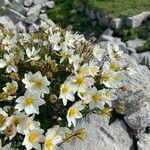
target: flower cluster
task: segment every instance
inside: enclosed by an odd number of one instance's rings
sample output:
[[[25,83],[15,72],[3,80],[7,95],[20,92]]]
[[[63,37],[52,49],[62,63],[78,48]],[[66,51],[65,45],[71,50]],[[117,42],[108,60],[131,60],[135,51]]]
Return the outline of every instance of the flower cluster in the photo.
[[[43,27],[38,27],[38,32],[30,34],[0,29],[0,106],[0,134],[2,142],[1,146],[7,144],[9,140],[12,144],[6,145],[8,147],[16,146],[17,148],[24,149],[24,146],[27,150],[34,149],[38,149],[51,150],[55,147],[68,140],[68,137],[76,136],[80,139],[83,139],[84,132],[82,130],[78,130],[74,135],[72,132],[71,127],[76,126],[76,121],[90,112],[97,113],[103,116],[109,116],[113,107],[113,100],[117,99],[116,92],[124,87],[122,80],[128,75],[133,75],[135,71],[132,65],[128,61],[117,45],[110,43],[107,48],[102,48],[101,45],[93,45],[82,36],[77,33],[74,34],[69,31],[65,31],[57,27],[53,27],[46,29]],[[13,144],[17,142],[19,144]]]

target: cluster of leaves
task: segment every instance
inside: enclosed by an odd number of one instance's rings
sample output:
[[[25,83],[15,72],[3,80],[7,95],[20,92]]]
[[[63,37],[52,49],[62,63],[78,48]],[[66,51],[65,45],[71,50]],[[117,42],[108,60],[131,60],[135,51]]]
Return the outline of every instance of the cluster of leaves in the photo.
[[[150,40],[146,41],[143,45],[144,46],[137,47],[136,50],[138,53],[147,52],[145,51],[150,51]]]

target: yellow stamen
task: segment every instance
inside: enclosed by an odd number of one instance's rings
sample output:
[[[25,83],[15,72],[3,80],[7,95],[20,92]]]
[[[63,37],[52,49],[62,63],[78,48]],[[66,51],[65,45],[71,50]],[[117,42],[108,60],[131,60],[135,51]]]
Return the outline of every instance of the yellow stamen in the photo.
[[[79,86],[84,84],[85,82],[85,78],[83,77],[78,77],[76,81],[76,82]]]
[[[4,124],[5,120],[5,115],[4,117],[1,113],[0,115],[0,126],[1,128]]]
[[[62,87],[61,88],[61,92],[64,94],[68,93],[69,89],[69,86],[64,86]]]
[[[100,99],[100,95],[97,93],[96,93],[92,95],[92,99],[94,102],[98,102]]]
[[[42,87],[42,82],[40,80],[36,80],[35,82],[34,80],[35,86],[38,90],[39,89]]]
[[[33,104],[34,100],[30,97],[29,97],[25,99],[25,105],[28,106]]]
[[[76,113],[77,113],[77,109],[75,108],[71,108],[69,111],[69,116],[71,117],[75,117]]]
[[[35,142],[37,140],[37,136],[36,133],[30,133],[29,138],[30,143],[31,142]]]
[[[48,139],[45,141],[45,145],[48,150],[51,150],[54,145],[53,141],[51,140],[53,139]]]

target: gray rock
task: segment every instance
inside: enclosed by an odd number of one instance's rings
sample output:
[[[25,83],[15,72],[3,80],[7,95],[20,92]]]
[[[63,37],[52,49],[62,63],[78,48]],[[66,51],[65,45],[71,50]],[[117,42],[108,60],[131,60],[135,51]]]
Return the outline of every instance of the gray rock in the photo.
[[[48,0],[34,0],[34,3],[35,5],[40,4],[46,3]]]
[[[144,12],[140,14],[134,15],[136,16],[128,17],[126,20],[126,26],[128,27],[135,28],[141,26],[142,22],[146,20],[147,20],[150,15],[150,11],[145,11],[147,12]]]
[[[29,29],[29,33],[33,33],[39,30],[35,27],[34,23],[33,25],[30,25],[28,31]]]
[[[84,12],[85,8],[85,4],[81,3],[77,3],[73,6],[75,7],[77,11],[82,12]]]
[[[139,141],[137,142],[138,150],[150,150],[150,134],[142,134]]]
[[[129,55],[138,63],[140,63],[140,59],[139,54],[138,54],[135,52],[137,51],[133,52]]]
[[[48,1],[47,3],[46,1],[46,6],[51,9],[55,7],[55,2],[53,1]]]
[[[26,29],[25,24],[24,26],[22,22],[18,22],[15,26],[15,28],[17,31],[21,31],[26,32]]]
[[[30,24],[31,24],[35,23],[38,19],[38,18],[37,14],[33,14],[26,17],[28,18],[25,19],[25,23]]]
[[[102,35],[108,35],[112,36],[113,34],[113,30],[112,30],[109,28],[107,28],[103,33]]]
[[[20,13],[24,15],[28,12],[27,11],[25,7],[23,5],[22,1],[18,0],[13,0],[11,7],[11,8]]]
[[[150,70],[150,52],[144,52],[139,54],[140,64],[142,65],[146,65]]]
[[[27,14],[27,17],[25,21],[26,23],[31,24],[35,23],[38,19],[40,12],[41,8],[42,8],[41,4],[37,4],[39,5],[36,5],[30,8],[30,9]]]
[[[96,19],[96,15],[95,11],[88,8],[88,5],[85,10],[86,15],[92,20],[95,20]]]
[[[37,4],[39,5],[36,5],[30,8],[30,9],[27,14],[27,16],[34,15],[38,16],[42,7],[41,4]]]
[[[122,28],[123,26],[123,20],[120,18],[116,18],[112,19],[112,20],[110,24],[111,28],[115,30],[118,30]]]
[[[39,18],[43,21],[45,22],[50,26],[55,26],[55,24],[50,18],[49,20],[47,14],[40,14]]]
[[[148,126],[150,126],[150,98],[146,97],[143,98],[138,101],[140,102],[137,102],[137,106],[135,106],[132,108],[133,110],[125,116],[125,120],[126,122],[131,128],[136,129],[140,131],[145,131],[145,128]]]
[[[34,0],[25,0],[24,3],[25,6],[30,7],[32,5],[33,1]]]
[[[103,41],[108,41],[121,42],[121,38],[115,37],[109,35],[101,34],[103,35],[99,38]]]
[[[14,26],[14,24],[11,19],[7,16],[0,16],[0,26],[4,28],[12,29],[16,28]]]
[[[78,122],[76,129],[82,128],[86,128],[85,129],[87,133],[86,136],[84,140],[74,139],[73,140],[71,143],[65,143],[61,145],[62,146],[56,148],[56,150],[98,150],[102,149],[107,150],[121,150],[119,149],[125,150],[129,150],[132,145],[132,141],[129,137],[128,133],[127,133],[125,125],[121,121],[117,121],[111,125],[109,127],[108,123],[108,119],[101,117],[102,116],[92,114],[92,115],[86,117]]]
[[[126,44],[128,48],[136,49],[137,47],[142,46],[145,42],[146,41],[141,39],[135,38],[137,39],[127,41]]]
[[[0,0],[0,6],[4,6],[5,2],[5,0]]]
[[[101,14],[97,12],[96,15],[97,21],[98,19],[98,24],[105,27],[108,27],[110,22],[110,19],[107,17],[102,16]]]
[[[131,76],[126,76],[126,78],[122,81],[124,86],[125,85],[128,89],[128,92],[117,93],[120,103],[121,101],[126,105],[126,109],[125,114],[126,114],[125,119],[127,123],[130,127],[142,132],[146,129],[144,128],[150,125],[150,98],[149,100],[150,94],[150,71],[146,66],[142,66],[137,63],[131,56],[127,55],[125,55],[126,61],[130,63],[136,72],[137,73]]]

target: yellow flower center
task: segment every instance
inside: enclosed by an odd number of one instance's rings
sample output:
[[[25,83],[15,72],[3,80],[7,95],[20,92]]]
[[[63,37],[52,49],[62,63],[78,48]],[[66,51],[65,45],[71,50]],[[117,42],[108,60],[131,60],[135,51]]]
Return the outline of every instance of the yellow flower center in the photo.
[[[76,83],[80,86],[84,84],[85,82],[85,78],[83,77],[78,77],[76,81]]]
[[[120,69],[120,68],[117,64],[113,63],[110,64],[110,69],[114,71],[119,71]]]
[[[69,116],[71,117],[75,117],[76,113],[77,113],[77,109],[75,108],[71,108],[69,111]]]
[[[31,142],[35,142],[37,140],[37,136],[36,133],[30,133],[29,138],[30,143]]]
[[[98,102],[100,99],[100,95],[97,93],[96,93],[92,95],[92,99],[94,102]]]
[[[0,115],[0,126],[1,128],[4,124],[5,120],[5,115],[4,117],[1,113]]]
[[[83,68],[79,68],[77,71],[77,72],[79,75],[83,75],[84,73],[84,69]]]
[[[117,75],[114,76],[114,80],[117,81],[121,78],[120,77],[118,73]]]
[[[65,94],[69,92],[69,87],[68,86],[65,86],[61,87],[61,91],[64,95]]]
[[[48,150],[51,150],[54,145],[53,140],[52,139],[48,139],[45,141],[45,145]]]
[[[33,83],[35,83],[35,87],[36,89],[40,89],[42,86],[42,82],[39,80],[37,80]]]
[[[110,77],[108,73],[104,73],[102,76],[102,80],[105,82],[109,81],[110,79]]]
[[[12,121],[13,125],[14,123],[16,127],[20,122],[21,121],[19,117],[14,117]]]
[[[110,115],[110,108],[105,108],[101,111],[101,115],[105,117],[111,116]]]
[[[111,97],[109,92],[106,92],[105,95],[108,99],[109,98]]]
[[[13,94],[16,93],[16,89],[14,85],[12,84],[10,84],[7,90],[7,91],[9,94]]]
[[[25,99],[25,105],[28,106],[33,104],[34,100],[30,97],[29,97]]]
[[[66,58],[68,55],[69,54],[65,51],[63,49],[60,53],[60,55],[62,58]]]

